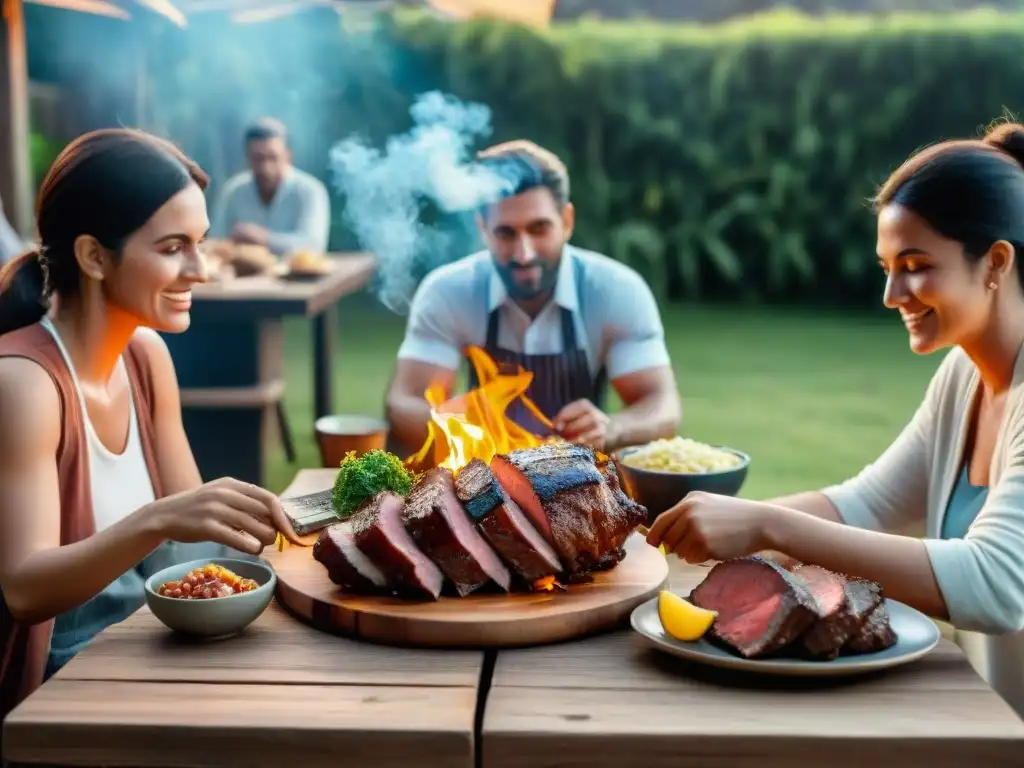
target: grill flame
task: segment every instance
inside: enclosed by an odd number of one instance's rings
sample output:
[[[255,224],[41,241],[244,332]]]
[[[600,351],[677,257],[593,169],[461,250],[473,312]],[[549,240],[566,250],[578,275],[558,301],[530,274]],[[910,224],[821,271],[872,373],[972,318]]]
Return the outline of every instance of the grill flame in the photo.
[[[532,590],[539,592],[543,592],[566,591],[566,586],[558,582],[554,576],[547,576],[535,581],[532,585]]]
[[[551,428],[551,422],[525,394],[534,375],[518,365],[513,373],[503,369],[479,347],[471,346],[466,351],[477,375],[478,387],[447,402],[444,387],[435,383],[426,390],[425,397],[431,407],[431,420],[428,424],[428,437],[418,452],[405,461],[416,469],[438,466],[457,472],[475,458],[487,463],[497,454],[540,445],[550,440],[527,431],[506,416],[505,411],[518,398],[541,423]]]

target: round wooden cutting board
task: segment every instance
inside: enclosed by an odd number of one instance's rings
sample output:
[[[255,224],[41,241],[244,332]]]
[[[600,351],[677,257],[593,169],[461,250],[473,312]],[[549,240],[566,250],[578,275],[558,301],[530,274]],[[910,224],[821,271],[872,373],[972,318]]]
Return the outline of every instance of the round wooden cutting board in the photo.
[[[380,643],[412,646],[494,648],[553,643],[589,634],[625,623],[633,609],[657,593],[667,581],[669,567],[664,556],[636,533],[626,542],[626,556],[613,570],[594,574],[594,581],[551,592],[472,595],[463,598],[443,597],[435,602],[419,602],[390,597],[365,597],[344,593],[329,580],[326,569],[313,559],[310,547],[293,547],[264,554],[278,575],[277,600],[299,618],[324,631]]]

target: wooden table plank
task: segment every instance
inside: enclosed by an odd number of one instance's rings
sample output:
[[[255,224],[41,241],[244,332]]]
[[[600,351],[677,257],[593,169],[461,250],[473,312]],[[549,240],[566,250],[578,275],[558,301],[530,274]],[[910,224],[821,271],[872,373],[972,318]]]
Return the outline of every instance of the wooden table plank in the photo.
[[[481,739],[482,768],[613,767],[670,760],[672,765],[706,768],[770,768],[795,764],[841,768],[867,765],[870,761],[905,768],[938,768],[969,765],[1024,765],[1024,724],[974,671],[959,648],[945,640],[926,658],[901,668],[861,678],[832,681],[745,677],[723,670],[700,667],[646,648],[630,630],[568,644],[500,652],[486,703]],[[686,592],[703,578],[708,569],[675,565],[670,582],[675,591]]]
[[[1024,764],[1019,734],[1010,736],[1002,719],[987,733],[966,732],[957,719],[995,694],[963,698],[927,708],[919,714],[893,717],[880,727],[846,727],[867,712],[922,705],[920,697],[871,698],[843,706],[831,700],[797,703],[769,698],[739,705],[735,696],[697,698],[670,692],[622,691],[606,697],[580,689],[550,692],[551,696],[537,697],[535,689],[501,688],[490,692],[481,743],[483,768],[621,768],[632,765],[670,765],[674,768],[833,768],[964,768],[968,766],[1016,766]],[[832,727],[822,732],[823,710]],[[945,717],[930,720],[943,707]]]
[[[67,765],[140,766],[275,768],[286,765],[314,768],[359,767],[396,768],[422,764],[427,755],[432,768],[469,768],[473,759],[472,731],[476,694],[473,688],[306,685],[231,685],[184,683],[136,683],[55,679],[48,683],[9,716],[4,726],[4,749],[9,761]]]
[[[566,647],[558,645],[521,649],[499,654],[495,667],[492,685],[497,687],[548,688],[577,688],[585,690],[680,690],[680,686],[699,694],[721,690],[722,686],[738,686],[751,692],[759,690],[790,692],[800,690],[826,692],[832,688],[845,693],[855,689],[883,693],[893,689],[909,688],[919,692],[932,691],[940,694],[962,692],[989,691],[988,687],[973,670],[962,652],[955,644],[944,640],[923,662],[896,668],[878,676],[827,682],[812,679],[748,678],[684,663],[670,656],[647,648],[633,631],[622,631],[577,641],[572,646],[573,662],[566,664]]]
[[[294,618],[275,603],[240,636],[213,642],[192,641],[171,633],[145,608],[99,635],[88,648],[59,671],[54,679],[156,682],[190,682],[264,684],[279,683],[314,685],[446,686],[476,688],[481,674],[482,653],[470,651],[451,652],[395,648],[358,642],[318,631]]]

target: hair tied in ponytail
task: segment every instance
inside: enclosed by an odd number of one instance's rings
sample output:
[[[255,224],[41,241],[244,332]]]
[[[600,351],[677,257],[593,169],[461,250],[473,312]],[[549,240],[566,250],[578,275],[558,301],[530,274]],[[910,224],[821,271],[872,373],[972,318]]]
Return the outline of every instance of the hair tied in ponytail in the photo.
[[[42,294],[44,298],[48,298],[52,293],[52,282],[50,278],[49,263],[46,246],[40,246],[35,252],[35,256],[42,274],[43,282],[43,289]]]
[[[43,257],[37,248],[24,253],[7,263],[0,272],[0,334],[6,333],[39,321],[48,312],[49,304],[47,295],[46,274],[43,264]]]
[[[1012,157],[1024,167],[1024,126],[1013,122],[1003,122],[992,127],[983,139],[984,143],[999,149]]]

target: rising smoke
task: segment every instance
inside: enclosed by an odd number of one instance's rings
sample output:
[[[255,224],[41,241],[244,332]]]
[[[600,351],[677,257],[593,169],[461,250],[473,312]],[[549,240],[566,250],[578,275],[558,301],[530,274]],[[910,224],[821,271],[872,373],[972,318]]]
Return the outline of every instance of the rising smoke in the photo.
[[[424,222],[423,212],[428,203],[447,213],[469,211],[514,189],[514,176],[498,166],[483,166],[473,159],[474,140],[491,134],[490,109],[483,104],[467,103],[435,91],[421,94],[410,108],[413,126],[407,133],[389,138],[383,151],[368,145],[362,138],[353,135],[331,149],[330,168],[337,191],[344,197],[344,217],[364,248],[375,254],[378,261],[379,298],[394,312],[406,312],[420,275],[433,268],[467,254],[455,247],[459,239],[438,225]]]

